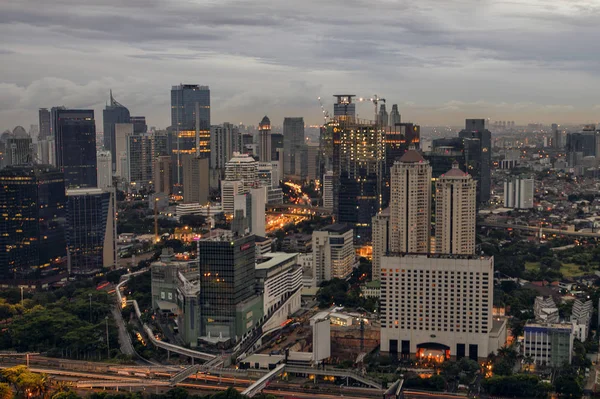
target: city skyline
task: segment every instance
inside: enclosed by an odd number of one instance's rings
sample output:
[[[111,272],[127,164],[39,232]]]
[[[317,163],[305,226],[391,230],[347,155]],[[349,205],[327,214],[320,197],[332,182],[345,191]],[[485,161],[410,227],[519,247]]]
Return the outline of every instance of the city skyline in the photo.
[[[148,125],[163,128],[170,124],[169,87],[182,82],[211,86],[214,123],[228,122],[254,124],[266,113],[277,126],[285,116],[303,116],[307,124],[319,124],[323,118],[316,97],[321,96],[329,110],[333,103],[332,93],[349,90],[360,96],[379,95],[388,99],[388,109],[397,102],[403,118],[425,125],[460,125],[462,120],[476,116],[524,124],[528,122],[597,123],[600,103],[592,89],[600,84],[597,18],[600,8],[589,0],[557,4],[549,0],[530,0],[518,3],[496,2],[482,5],[475,1],[422,2],[418,3],[379,1],[276,3],[261,0],[250,4],[225,2],[213,3],[143,2],[144,8],[135,2],[125,5],[110,1],[90,1],[83,5],[67,0],[46,9],[40,1],[22,2],[10,0],[0,4],[0,33],[4,38],[0,52],[11,61],[2,65],[0,129],[37,123],[38,108],[60,105],[94,110],[100,127],[100,112],[108,99],[109,89],[134,115],[148,115]],[[360,116],[372,118],[372,104],[360,104],[357,110]]]

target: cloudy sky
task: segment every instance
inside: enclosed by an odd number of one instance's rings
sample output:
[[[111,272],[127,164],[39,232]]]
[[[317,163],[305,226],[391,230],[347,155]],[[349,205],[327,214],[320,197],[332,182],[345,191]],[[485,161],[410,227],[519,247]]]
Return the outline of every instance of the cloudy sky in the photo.
[[[399,105],[404,118],[424,125],[441,124],[460,125],[465,117],[486,117],[495,120],[514,120],[518,122],[600,122],[600,1],[593,0],[227,0],[1,0],[0,11],[0,129],[37,123],[37,108],[58,105],[94,108],[101,123],[101,110],[112,87],[116,99],[128,107],[133,115],[145,115],[150,125],[165,127],[170,123],[170,86],[182,82],[211,86],[213,124],[225,121],[257,124],[265,113],[278,125],[284,116],[304,116],[308,123],[319,123],[322,117],[316,97],[321,96],[330,108],[335,92],[354,93],[361,96],[377,95]],[[359,116],[372,116],[372,106],[359,106]]]

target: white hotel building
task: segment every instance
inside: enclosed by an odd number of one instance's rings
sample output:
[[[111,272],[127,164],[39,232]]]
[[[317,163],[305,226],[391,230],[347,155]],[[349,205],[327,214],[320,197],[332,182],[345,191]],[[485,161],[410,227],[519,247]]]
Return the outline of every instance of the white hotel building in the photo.
[[[440,255],[404,254],[396,256],[384,256],[381,261],[381,351],[407,358],[414,354],[418,357],[445,359],[452,357],[468,357],[475,360],[487,357],[490,352],[494,352],[506,342],[506,321],[492,319],[493,293],[493,258],[468,255]]]

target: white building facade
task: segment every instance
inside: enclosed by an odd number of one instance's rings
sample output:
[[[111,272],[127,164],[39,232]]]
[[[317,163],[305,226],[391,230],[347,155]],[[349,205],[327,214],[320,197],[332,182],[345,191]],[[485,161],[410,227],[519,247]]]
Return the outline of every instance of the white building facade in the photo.
[[[335,224],[314,232],[312,237],[313,265],[315,273],[315,280],[317,287],[324,281],[330,280],[334,278],[346,278],[352,271],[355,265],[356,261],[353,239],[353,230],[349,225]]]
[[[523,209],[533,208],[534,191],[535,185],[533,179],[516,178],[510,181],[504,182],[504,206],[508,208]]]

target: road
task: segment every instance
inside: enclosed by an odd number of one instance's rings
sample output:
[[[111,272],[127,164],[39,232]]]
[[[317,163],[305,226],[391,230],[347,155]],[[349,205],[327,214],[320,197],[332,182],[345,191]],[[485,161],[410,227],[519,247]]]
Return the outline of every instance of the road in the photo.
[[[121,313],[117,305],[112,307],[111,312],[116,323],[118,328],[119,341],[121,352],[127,355],[135,356],[135,351],[133,347],[129,333],[128,333]]]

